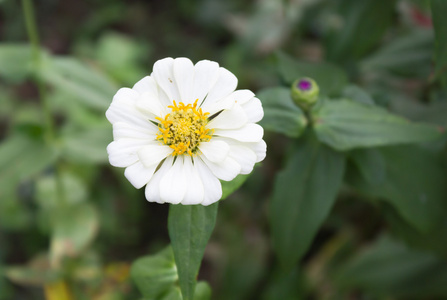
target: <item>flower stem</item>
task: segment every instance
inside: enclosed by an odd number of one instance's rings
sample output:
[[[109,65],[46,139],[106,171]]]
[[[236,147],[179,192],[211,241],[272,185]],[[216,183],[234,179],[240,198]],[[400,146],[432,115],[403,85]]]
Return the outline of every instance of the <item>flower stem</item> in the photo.
[[[34,80],[37,86],[39,94],[39,97],[42,103],[42,107],[44,120],[45,124],[45,139],[48,144],[52,144],[54,141],[54,126],[49,103],[46,94],[46,89],[41,77],[41,55],[39,35],[38,32],[34,15],[34,11],[33,4],[32,0],[22,0],[23,12],[25,19],[25,23],[28,36],[31,46],[33,66],[33,70]]]
[[[23,11],[27,33],[31,46],[34,75],[34,81],[38,88],[39,96],[42,106],[43,115],[45,124],[44,137],[46,142],[49,147],[54,147],[55,145],[54,125],[49,102],[46,96],[46,88],[41,76],[42,63],[40,41],[34,13],[33,0],[22,0]],[[60,178],[61,170],[60,163],[56,162],[55,168],[56,170],[56,180],[57,194],[61,204],[64,204],[65,200],[65,195],[61,177]]]

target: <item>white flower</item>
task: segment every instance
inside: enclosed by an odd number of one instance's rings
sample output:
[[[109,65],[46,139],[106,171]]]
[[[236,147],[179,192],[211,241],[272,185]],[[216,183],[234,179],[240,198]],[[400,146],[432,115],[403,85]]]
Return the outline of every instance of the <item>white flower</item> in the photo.
[[[222,188],[219,180],[230,181],[240,174],[247,174],[251,172],[255,163],[263,160],[266,154],[266,143],[262,140],[263,128],[256,123],[262,119],[263,111],[261,103],[250,90],[236,90],[237,78],[230,72],[216,63],[208,60],[199,61],[195,66],[188,58],[166,58],[155,62],[152,74],[137,82],[133,88],[120,88],[105,115],[113,125],[114,140],[107,148],[110,163],[114,166],[126,168],[124,175],[137,189],[146,185],[145,194],[148,201],[161,203],[210,205],[222,197]]]

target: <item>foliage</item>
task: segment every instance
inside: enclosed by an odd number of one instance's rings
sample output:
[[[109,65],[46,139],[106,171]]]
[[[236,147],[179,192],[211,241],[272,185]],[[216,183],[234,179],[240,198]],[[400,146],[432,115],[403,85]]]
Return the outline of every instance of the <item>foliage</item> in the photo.
[[[286,1],[116,1],[34,1],[39,39],[28,42],[26,22],[22,12],[24,1],[0,0],[0,93],[0,299],[197,299],[430,299],[447,297],[447,209],[446,194],[447,36],[446,1],[332,0]],[[120,86],[130,86],[149,72],[154,61],[167,56],[215,60],[237,75],[240,89],[251,88],[263,103],[265,138],[268,145],[267,158],[249,175],[242,175],[230,182],[223,182],[223,202],[207,207],[158,205],[144,201],[144,191],[133,189],[121,172],[108,165],[106,148],[112,139],[112,128],[103,115]],[[290,93],[291,84],[303,76],[316,80],[320,91],[318,101],[310,110],[296,107]]]

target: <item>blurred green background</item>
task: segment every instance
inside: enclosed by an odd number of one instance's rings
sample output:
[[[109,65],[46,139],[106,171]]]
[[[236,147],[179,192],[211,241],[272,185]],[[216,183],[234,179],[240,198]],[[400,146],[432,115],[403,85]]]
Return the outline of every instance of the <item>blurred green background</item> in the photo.
[[[68,286],[76,299],[140,299],[141,295],[130,276],[130,266],[138,257],[156,253],[168,245],[167,220],[168,206],[148,203],[142,190],[135,190],[123,176],[123,170],[108,165],[106,147],[112,140],[112,128],[103,115],[119,87],[129,87],[151,72],[153,63],[160,58],[185,56],[196,62],[202,59],[214,60],[238,76],[238,89],[252,89],[268,107],[266,89],[289,85],[299,75],[312,76],[325,87],[328,95],[376,105],[413,121],[424,122],[443,129],[447,122],[447,58],[441,54],[447,43],[435,39],[429,1],[391,0],[260,0],[256,1],[182,0],[162,1],[34,0],[34,11],[42,48],[40,62],[37,68],[28,40],[21,1],[1,0],[0,6],[0,299],[50,299],[50,295],[62,295]],[[273,213],[270,205],[277,173],[287,165],[287,159],[303,130],[278,126],[280,117],[271,113],[263,123],[268,150],[267,156],[239,190],[221,202],[216,227],[206,250],[199,277],[210,284],[214,299],[447,299],[447,238],[445,137],[422,146],[375,147],[366,161],[361,150],[351,150],[336,202],[298,263],[285,272],[281,268],[272,246],[272,232],[268,221]],[[423,212],[407,201],[419,186],[428,193],[417,197],[421,201],[432,195],[436,203]],[[52,115],[53,133],[48,135],[45,111]],[[384,168],[389,176],[384,183],[376,183]],[[439,21],[437,34],[447,31],[444,21]],[[43,82],[45,93],[39,92],[38,81]],[[372,182],[362,181],[359,172]]]

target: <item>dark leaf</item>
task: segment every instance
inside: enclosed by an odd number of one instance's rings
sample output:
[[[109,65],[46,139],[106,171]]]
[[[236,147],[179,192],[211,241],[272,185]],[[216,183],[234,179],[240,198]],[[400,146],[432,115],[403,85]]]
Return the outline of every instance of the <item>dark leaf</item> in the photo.
[[[315,141],[306,140],[296,145],[294,153],[287,162],[286,168],[277,175],[270,207],[270,219],[273,242],[274,247],[284,267],[292,268],[306,252],[311,244],[316,234],[328,215],[332,207],[343,178],[345,161],[344,156]]]
[[[179,282],[184,300],[190,300],[194,299],[194,292],[196,284],[196,280],[206,246],[213,230],[216,221],[218,202],[209,206],[195,205],[170,205],[168,221],[168,228],[178,272]]]

